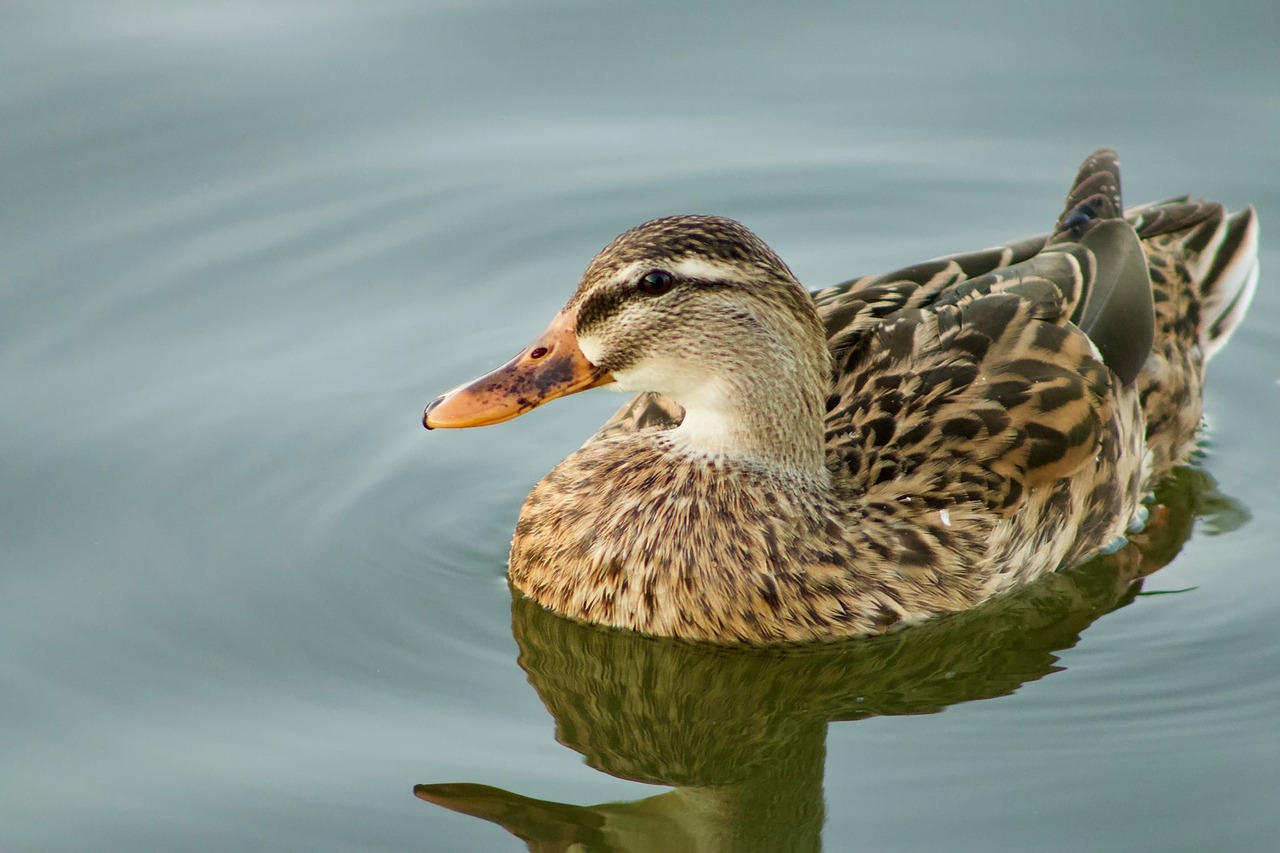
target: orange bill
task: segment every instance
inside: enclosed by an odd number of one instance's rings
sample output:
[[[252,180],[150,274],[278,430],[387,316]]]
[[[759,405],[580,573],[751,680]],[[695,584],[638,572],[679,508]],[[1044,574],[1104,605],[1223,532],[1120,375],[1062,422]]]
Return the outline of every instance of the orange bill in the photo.
[[[428,429],[473,427],[499,423],[516,417],[550,400],[613,382],[612,374],[588,362],[577,344],[575,318],[562,311],[533,343],[508,363],[475,380],[448,391],[430,403],[424,411],[423,425]]]

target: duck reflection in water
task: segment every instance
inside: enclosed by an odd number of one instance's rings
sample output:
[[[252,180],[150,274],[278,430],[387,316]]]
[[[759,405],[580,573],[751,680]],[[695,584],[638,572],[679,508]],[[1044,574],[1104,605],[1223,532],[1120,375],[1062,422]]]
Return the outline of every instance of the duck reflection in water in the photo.
[[[972,610],[886,635],[814,646],[763,649],[714,647],[582,624],[558,616],[517,594],[513,603],[513,630],[528,679],[555,719],[557,741],[581,753],[591,767],[621,778],[671,787],[675,790],[638,801],[581,806],[534,799],[485,785],[465,783],[423,784],[414,789],[422,800],[501,825],[535,851],[819,851],[824,817],[823,779],[826,724],[878,716],[937,713],[951,704],[1011,694],[1024,684],[1061,670],[1056,652],[1074,646],[1083,630],[1100,617],[1132,602],[1140,593],[1141,579],[1170,561],[1188,538],[1197,517],[1211,516],[1218,531],[1238,525],[1248,513],[1218,492],[1211,476],[1196,468],[1180,468],[1157,489],[1148,525],[1120,550],[1070,570],[1048,575],[1025,589]]]

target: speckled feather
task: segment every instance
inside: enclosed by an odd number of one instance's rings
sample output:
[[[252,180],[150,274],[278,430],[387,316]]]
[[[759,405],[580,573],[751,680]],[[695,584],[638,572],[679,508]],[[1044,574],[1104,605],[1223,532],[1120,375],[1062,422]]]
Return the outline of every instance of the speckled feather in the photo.
[[[772,460],[691,453],[676,440],[683,409],[661,394],[641,394],[533,489],[516,528],[509,569],[515,586],[550,609],[578,618],[658,634],[722,642],[768,643],[882,632],[901,624],[967,608],[1047,572],[1079,562],[1122,533],[1145,492],[1192,448],[1199,425],[1204,353],[1224,341],[1243,312],[1256,277],[1256,224],[1250,209],[1228,220],[1220,205],[1174,199],[1121,214],[1118,168],[1110,151],[1085,161],[1053,234],[851,281],[796,301],[792,273],[740,224],[709,217],[678,217],[647,224],[619,237],[594,260],[568,307],[592,312],[588,323],[608,329],[611,317],[645,307],[606,283],[635,264],[660,266],[682,258],[706,258],[769,286],[735,291],[725,298],[761,299],[760,315],[805,327],[816,317],[824,332],[833,378],[815,393],[825,404],[822,477],[798,473]],[[641,359],[682,316],[674,309],[620,347],[619,364]],[[1135,298],[1135,281],[1155,312],[1116,327],[1099,300]],[[717,328],[699,328],[689,347],[717,337]],[[1200,307],[1216,298],[1215,315],[1206,322]],[[672,305],[695,306],[706,288]],[[798,439],[780,422],[779,444]],[[1132,344],[1145,331],[1154,344]]]

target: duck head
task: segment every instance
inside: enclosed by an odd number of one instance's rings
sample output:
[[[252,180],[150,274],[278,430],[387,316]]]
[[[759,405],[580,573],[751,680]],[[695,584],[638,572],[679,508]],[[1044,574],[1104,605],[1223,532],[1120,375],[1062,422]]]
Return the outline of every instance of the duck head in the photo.
[[[769,433],[786,432],[797,422],[807,423],[803,455],[821,460],[823,403],[830,387],[830,361],[823,330],[810,297],[782,260],[750,230],[733,220],[709,216],[679,216],[650,221],[620,235],[593,259],[574,294],[544,333],[507,364],[434,400],[423,413],[426,428],[479,426],[508,420],[552,399],[606,384],[623,391],[650,391],[665,394],[683,406],[687,415],[673,435],[688,445],[710,452],[742,452],[759,455],[761,444],[775,443]]]

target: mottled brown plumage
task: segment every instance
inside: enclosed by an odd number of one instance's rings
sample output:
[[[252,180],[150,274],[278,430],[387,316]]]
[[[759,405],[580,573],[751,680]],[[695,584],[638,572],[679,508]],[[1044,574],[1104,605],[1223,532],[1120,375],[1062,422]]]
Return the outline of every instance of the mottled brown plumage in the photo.
[[[1188,454],[1199,426],[1204,357],[1223,344],[1246,308],[1256,277],[1256,225],[1251,208],[1228,219],[1220,205],[1176,199],[1123,213],[1115,154],[1101,150],[1084,163],[1054,233],[807,293],[771,249],[737,222],[703,215],[655,220],[621,235],[594,259],[561,316],[573,320],[582,354],[626,389],[644,392],[534,488],[521,513],[511,550],[510,577],[518,589],[559,614],[650,633],[729,643],[772,643],[873,633],[977,604],[1043,574],[1079,562],[1122,535],[1152,483]],[[427,426],[471,425],[431,415],[445,397],[427,409]]]

